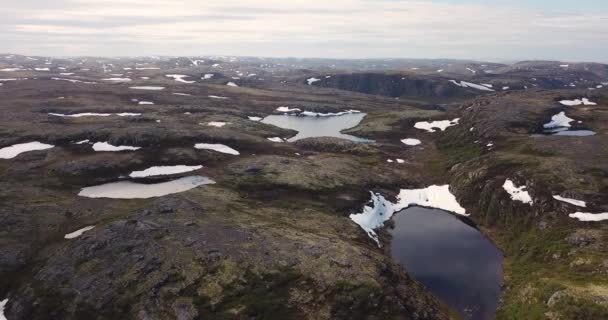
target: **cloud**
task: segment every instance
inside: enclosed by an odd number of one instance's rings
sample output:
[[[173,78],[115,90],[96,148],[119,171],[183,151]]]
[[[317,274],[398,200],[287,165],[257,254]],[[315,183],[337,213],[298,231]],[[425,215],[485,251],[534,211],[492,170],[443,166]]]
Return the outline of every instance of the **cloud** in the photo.
[[[412,0],[334,0],[330,1],[290,0],[204,0],[60,0],[54,1],[30,0],[3,4],[4,17],[12,17],[0,22],[3,31],[0,37],[8,51],[31,54],[80,55],[194,55],[217,54],[279,56],[387,57],[513,58],[552,58],[568,60],[598,60],[608,48],[607,13],[596,12],[585,14],[560,13],[505,5],[499,5]]]

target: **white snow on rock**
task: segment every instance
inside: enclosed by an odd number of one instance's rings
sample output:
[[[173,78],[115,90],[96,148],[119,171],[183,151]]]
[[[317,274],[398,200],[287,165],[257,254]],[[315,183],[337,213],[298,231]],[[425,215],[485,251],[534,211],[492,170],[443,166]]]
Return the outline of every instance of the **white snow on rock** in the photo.
[[[526,187],[525,185],[520,187],[516,187],[512,180],[508,179],[507,179],[503,185],[503,189],[508,193],[510,194],[512,200],[532,205],[533,201],[531,197],[528,192],[529,191],[525,191]]]
[[[107,79],[102,79],[102,81],[119,82],[128,82],[133,81],[129,78],[105,78]]]
[[[401,159],[396,159],[397,163],[401,164],[405,163],[405,160]]]
[[[212,121],[213,122],[208,122],[207,124],[208,126],[212,126],[220,128],[225,126],[225,125],[229,124],[228,122]]]
[[[67,114],[51,113],[47,113],[50,115],[60,117],[65,117],[74,118],[87,117],[94,116],[103,117],[107,117],[113,115],[110,113],[92,113],[88,112],[88,113]]]
[[[280,143],[284,142],[284,139],[283,139],[279,137],[271,137],[267,138],[267,139],[272,142]]]
[[[554,115],[551,119],[551,121],[543,125],[545,127],[543,128],[548,128],[571,127],[570,123],[576,120],[570,118],[565,115],[565,112],[561,112],[556,115]]]
[[[65,76],[70,76],[76,74],[74,73],[60,73],[60,75]]]
[[[214,74],[206,74],[201,78],[204,80],[212,79],[214,76]]]
[[[139,100],[138,105],[154,105],[154,102],[146,101],[140,101]]]
[[[461,81],[459,82],[455,80],[450,80],[452,83],[460,87],[468,88],[472,88],[477,89],[483,91],[490,91],[492,92],[496,90],[494,90],[485,86],[468,82],[464,81]]]
[[[198,143],[200,144],[195,144],[195,148],[198,149],[212,150],[215,151],[222,153],[234,155],[239,155],[240,153],[236,150],[225,145],[221,144],[216,144]]]
[[[422,142],[420,140],[412,138],[405,138],[407,139],[402,139],[401,142],[409,146],[413,146],[420,145]]]
[[[185,96],[192,96],[191,94],[185,93],[173,93],[174,95]]]
[[[380,246],[377,234],[374,230],[383,226],[386,221],[390,220],[393,214],[411,206],[421,206],[431,208],[435,208],[451,212],[461,215],[467,215],[465,210],[457,201],[455,197],[449,190],[449,185],[438,186],[434,185],[424,189],[402,189],[397,197],[397,202],[393,203],[387,200],[380,194],[371,193],[372,199],[372,206],[364,206],[362,213],[354,214],[350,214],[350,219],[356,223]]]
[[[43,71],[47,72],[51,70],[50,69],[45,67],[46,68],[36,68],[33,70],[38,71]]]
[[[78,195],[83,197],[94,198],[134,199],[145,199],[183,192],[190,190],[199,186],[216,183],[208,178],[200,176],[191,176],[185,177],[171,181],[155,184],[141,184],[128,181],[110,183],[91,187],[83,188]]]
[[[593,222],[597,222],[605,220],[608,220],[608,212],[604,213],[595,213],[597,214],[592,213],[576,212],[577,213],[570,214],[569,217],[578,219],[578,220],[582,221]]]
[[[5,315],[4,314],[4,309],[5,309],[7,302],[8,304],[8,299],[3,299],[5,300],[0,301],[0,320],[7,320]]]
[[[509,86],[506,86],[502,87],[502,90],[508,90],[511,88]]]
[[[93,144],[93,150],[99,152],[110,152],[129,151],[133,151],[141,149],[140,147],[126,146],[116,146],[112,145],[107,142],[97,142]]]
[[[417,122],[414,127],[418,129],[425,130],[429,132],[436,132],[435,128],[436,129],[440,129],[438,130],[444,131],[449,127],[454,126],[458,124],[460,119],[456,118],[452,120],[446,120],[429,122],[423,121],[425,122]]]
[[[262,117],[250,116],[247,118],[252,121],[260,121],[264,119]]]
[[[302,110],[298,108],[292,108],[294,109],[285,106],[281,106],[276,109],[276,111],[281,112],[287,113],[290,112],[299,112]]]
[[[239,86],[235,83],[233,82],[229,82],[225,85],[233,87],[237,87]]]
[[[203,166],[201,165],[195,166],[179,165],[174,166],[154,166],[141,171],[134,171],[128,175],[132,178],[140,178],[153,176],[170,175],[176,174],[185,173],[201,169]]]
[[[585,201],[577,200],[569,198],[562,197],[558,195],[554,195],[553,198],[557,200],[577,206],[582,207],[586,207],[586,203]]]
[[[173,78],[175,81],[184,83],[189,84],[195,83],[197,81],[189,81],[184,79],[185,77],[189,77],[188,75],[170,74],[168,75],[166,75],[166,77]]]
[[[317,78],[311,77],[313,78],[310,78],[306,80],[309,86],[310,85],[311,85],[315,83],[316,82],[320,81],[322,80]]]
[[[88,139],[84,139],[86,140],[82,140],[80,141],[74,143],[78,145],[86,144],[90,143],[90,140]]]
[[[49,149],[54,147],[54,145],[46,144],[39,142],[35,141],[32,142],[17,144],[2,148],[0,148],[0,159],[10,159],[14,158],[20,154],[25,152],[45,150]]]
[[[228,97],[218,96],[214,95],[210,95],[207,97],[214,99],[229,99]]]
[[[84,232],[92,230],[95,227],[93,226],[88,226],[83,228],[82,228],[71,233],[65,234],[64,238],[67,239],[73,239],[78,237],[82,235]]]
[[[136,90],[141,90],[158,91],[166,89],[164,88],[166,87],[158,86],[136,86],[132,87],[128,87],[131,89]]]
[[[136,116],[140,116],[143,114],[141,113],[130,113],[124,112],[126,113],[118,113],[115,115],[122,117]]]
[[[393,163],[395,161],[391,159],[387,159],[388,164],[389,163]]]
[[[597,103],[591,101],[587,98],[580,98],[582,99],[568,100],[562,100],[559,102],[563,105],[569,106],[588,105],[597,105]]]

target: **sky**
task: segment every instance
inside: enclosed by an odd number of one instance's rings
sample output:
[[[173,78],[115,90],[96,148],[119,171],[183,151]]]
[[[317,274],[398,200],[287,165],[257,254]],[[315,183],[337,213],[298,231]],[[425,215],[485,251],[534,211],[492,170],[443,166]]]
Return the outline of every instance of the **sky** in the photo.
[[[608,0],[364,0],[51,0],[0,0],[0,52],[48,56],[145,56],[158,55],[181,56],[222,55],[284,57],[367,58],[444,58],[507,61],[538,59],[608,62]]]

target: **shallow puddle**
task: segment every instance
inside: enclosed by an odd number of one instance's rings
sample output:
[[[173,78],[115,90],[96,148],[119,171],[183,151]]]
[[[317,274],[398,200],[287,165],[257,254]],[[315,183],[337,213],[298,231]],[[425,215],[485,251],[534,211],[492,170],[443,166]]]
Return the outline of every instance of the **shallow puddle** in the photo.
[[[298,131],[297,135],[289,139],[290,142],[311,137],[334,137],[351,140],[357,142],[374,142],[370,140],[340,133],[340,131],[357,126],[365,117],[365,113],[353,113],[337,116],[318,117],[302,116],[280,115],[272,115],[268,116],[261,121],[264,123],[274,125],[281,128],[290,129]]]
[[[408,273],[428,288],[435,296],[460,313],[465,320],[481,320],[494,319],[501,292],[502,270],[502,254],[494,245],[477,230],[451,214],[442,210],[417,207],[410,207],[393,216],[394,228],[389,230],[392,236],[391,247],[391,256],[406,269]]]

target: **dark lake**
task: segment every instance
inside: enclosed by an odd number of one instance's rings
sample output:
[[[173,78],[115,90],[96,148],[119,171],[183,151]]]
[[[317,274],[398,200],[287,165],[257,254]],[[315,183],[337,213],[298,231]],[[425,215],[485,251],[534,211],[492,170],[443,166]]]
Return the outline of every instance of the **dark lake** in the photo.
[[[451,214],[442,210],[411,207],[400,212],[393,216],[394,228],[389,230],[392,236],[391,249],[391,256],[404,267],[408,273],[428,288],[433,294],[462,315],[464,319],[477,320],[494,319],[501,293],[502,269],[502,253],[483,235],[477,230]]]
[[[340,133],[340,131],[357,126],[365,117],[365,113],[354,113],[337,116],[316,117],[306,116],[284,115],[269,115],[262,120],[263,123],[274,125],[282,128],[291,129],[298,131],[297,135],[289,139],[290,142],[311,137],[334,137],[346,139],[357,142],[373,142],[370,140]]]

